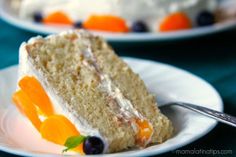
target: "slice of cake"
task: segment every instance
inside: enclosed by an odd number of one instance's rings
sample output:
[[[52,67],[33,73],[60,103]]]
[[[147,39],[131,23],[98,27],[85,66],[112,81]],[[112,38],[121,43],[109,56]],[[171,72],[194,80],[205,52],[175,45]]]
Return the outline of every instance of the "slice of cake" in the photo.
[[[129,67],[126,63],[119,58],[105,41],[84,31],[70,31],[56,35],[52,35],[45,38],[39,37],[33,38],[26,43],[22,44],[20,49],[19,72],[19,89],[13,96],[13,100],[18,107],[30,120],[43,137],[49,141],[69,147],[66,143],[70,142],[71,138],[80,135],[77,141],[84,141],[83,148],[84,153],[89,154],[89,150],[86,150],[89,143],[88,139],[95,142],[100,140],[100,147],[102,151],[92,151],[92,153],[111,152],[115,152],[137,147],[144,147],[152,143],[161,143],[171,137],[173,130],[171,122],[159,110],[154,96],[149,93],[143,81]]]

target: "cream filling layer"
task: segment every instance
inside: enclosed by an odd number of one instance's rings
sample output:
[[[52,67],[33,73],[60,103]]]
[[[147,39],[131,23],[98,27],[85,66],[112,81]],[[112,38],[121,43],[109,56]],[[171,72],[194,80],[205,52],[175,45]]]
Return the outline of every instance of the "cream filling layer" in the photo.
[[[118,87],[115,86],[112,82],[112,81],[108,75],[103,73],[100,69],[89,45],[88,44],[86,49],[82,51],[83,55],[86,59],[85,61],[84,59],[84,64],[90,68],[90,69],[94,68],[101,81],[100,84],[100,90],[108,94],[108,96],[116,101],[118,105],[118,108],[120,112],[116,112],[116,114],[121,114],[122,117],[128,119],[130,119],[136,117],[142,119],[144,118],[133,106],[130,100],[126,99]],[[80,42],[82,41],[77,41]]]

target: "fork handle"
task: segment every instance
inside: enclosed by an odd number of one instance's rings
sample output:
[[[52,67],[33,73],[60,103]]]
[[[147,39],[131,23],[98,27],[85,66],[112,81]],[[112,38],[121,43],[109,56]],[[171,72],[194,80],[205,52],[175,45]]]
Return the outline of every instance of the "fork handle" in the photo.
[[[180,102],[176,102],[174,103],[170,103],[170,105],[175,105],[183,107],[199,113],[203,115],[207,116],[216,120],[232,126],[235,127],[236,127],[236,117],[220,112],[204,107],[191,104],[187,103]]]

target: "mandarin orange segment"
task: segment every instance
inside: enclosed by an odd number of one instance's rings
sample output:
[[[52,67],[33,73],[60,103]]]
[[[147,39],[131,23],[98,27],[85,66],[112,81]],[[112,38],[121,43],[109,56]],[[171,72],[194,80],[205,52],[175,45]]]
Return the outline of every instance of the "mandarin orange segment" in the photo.
[[[81,155],[85,155],[84,151],[83,150],[83,143],[81,144],[75,148],[73,149],[71,150],[73,150],[80,153]]]
[[[144,144],[142,143],[146,144],[146,143],[151,137],[153,133],[153,128],[151,124],[146,120],[142,119],[136,119],[136,124],[138,127],[137,139],[139,143]]]
[[[87,29],[102,31],[117,32],[128,32],[129,30],[127,25],[126,24],[125,20],[119,17],[110,15],[92,15],[83,23],[83,27]]]
[[[67,139],[72,136],[79,136],[80,134],[72,123],[65,117],[61,115],[54,115],[49,117],[41,124],[40,131],[42,137],[47,140],[60,145],[64,145]],[[74,150],[78,152],[83,153],[83,151],[82,146],[79,146],[74,149]]]
[[[32,102],[31,101],[29,97],[21,90],[20,90],[16,92],[15,92],[12,97],[12,99],[17,108],[28,118],[37,130],[39,130],[41,125],[41,122],[37,114],[36,108]]]
[[[34,77],[25,76],[20,80],[18,84],[19,84],[20,88],[26,93],[31,100],[38,108],[44,115],[49,116],[53,114],[53,106],[50,100],[45,91],[38,80]]]
[[[163,32],[173,31],[180,30],[188,29],[192,28],[191,20],[189,18],[186,14],[181,12],[176,12],[178,13],[174,13],[170,15],[165,18],[164,19],[160,25],[159,28],[160,31]]]
[[[40,128],[40,132],[43,138],[44,138],[55,143],[60,145],[64,145],[65,141],[70,137],[72,136],[76,136],[80,134],[76,129],[75,127],[68,119],[61,115],[54,115],[49,117],[42,123],[42,124]]]
[[[50,24],[48,25],[53,24],[58,24],[69,25],[73,25],[73,21],[64,13],[60,11],[56,11],[58,12],[54,12],[45,17],[44,16],[43,23],[46,24]]]

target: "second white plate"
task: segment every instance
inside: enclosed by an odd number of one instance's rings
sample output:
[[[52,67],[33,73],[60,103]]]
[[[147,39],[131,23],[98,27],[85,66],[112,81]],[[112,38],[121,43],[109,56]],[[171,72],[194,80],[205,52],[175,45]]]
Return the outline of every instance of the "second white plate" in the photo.
[[[100,35],[107,39],[108,41],[113,42],[143,42],[158,41],[175,40],[204,35],[210,34],[226,30],[233,28],[236,28],[236,21],[234,20],[235,21],[230,21],[216,24],[212,26],[197,28],[192,29],[188,30],[172,32],[168,33],[131,33],[121,34],[117,33],[97,32],[92,32],[95,34]],[[43,34],[47,34],[58,33],[72,28],[69,27],[63,27],[47,26],[28,21],[23,20],[18,17],[18,13],[11,8],[10,3],[11,0],[0,0],[0,17],[1,17],[7,22],[17,27],[33,32]],[[232,1],[233,0],[224,0],[223,3],[224,3]]]
[[[188,102],[197,104],[220,111],[223,111],[223,106],[222,101],[217,92],[207,83],[201,79],[187,72],[171,66],[161,63],[138,59],[129,58],[125,58],[125,60],[132,68],[135,72],[139,74],[144,81],[150,91],[157,96],[157,100],[175,100]],[[61,153],[62,147],[43,140],[28,120],[19,113],[11,102],[11,96],[16,87],[17,77],[17,70],[18,66],[13,66],[0,71],[0,142],[0,150],[19,155],[26,156],[42,157],[45,156],[55,156],[64,157]],[[167,116],[172,120],[175,128],[175,135],[167,141],[161,144],[155,145],[139,150],[133,150],[111,154],[103,154],[102,156],[108,157],[131,156],[142,156],[155,155],[174,150],[192,142],[208,133],[217,123],[213,120],[187,110],[180,108],[172,108],[166,111]]]

